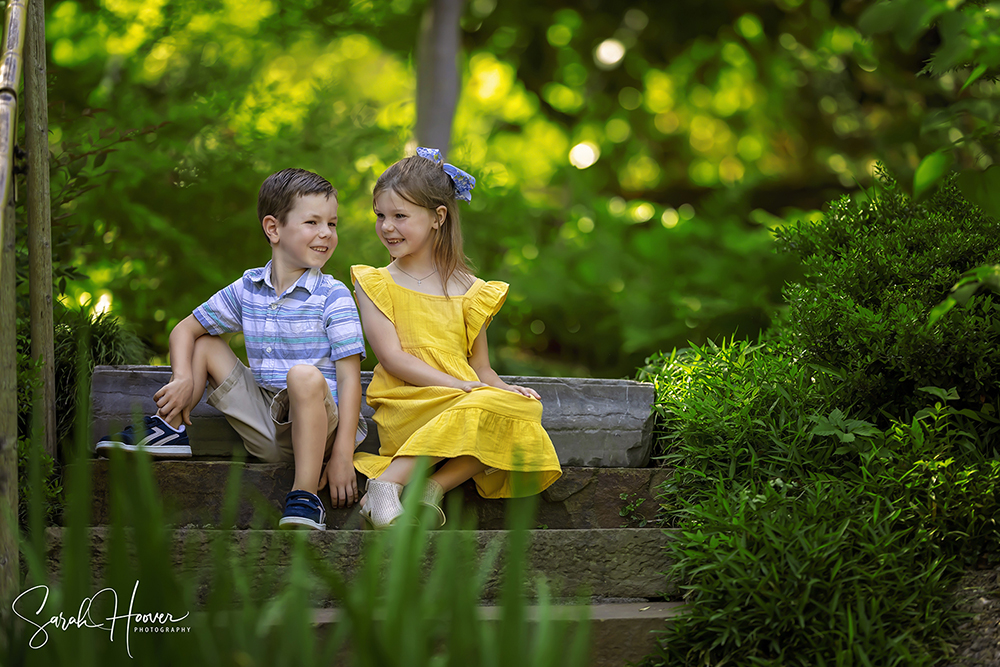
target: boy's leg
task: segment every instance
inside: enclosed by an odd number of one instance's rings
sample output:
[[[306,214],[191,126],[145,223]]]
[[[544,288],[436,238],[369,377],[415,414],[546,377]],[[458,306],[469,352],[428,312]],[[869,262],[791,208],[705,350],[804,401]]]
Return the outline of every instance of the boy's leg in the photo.
[[[214,388],[222,384],[239,361],[227,342],[218,336],[205,335],[198,338],[195,342],[192,358],[192,376],[193,386],[192,395],[188,403],[189,410],[194,408],[201,400],[206,388],[206,382],[210,382]],[[182,421],[182,415],[176,415],[168,424],[175,429],[180,428]],[[160,418],[164,417],[158,409],[157,414]]]
[[[328,420],[325,399],[329,391],[329,386],[321,371],[313,365],[301,364],[290,369],[287,375],[287,385],[295,477],[292,490],[302,490],[316,495],[326,449],[328,425]]]

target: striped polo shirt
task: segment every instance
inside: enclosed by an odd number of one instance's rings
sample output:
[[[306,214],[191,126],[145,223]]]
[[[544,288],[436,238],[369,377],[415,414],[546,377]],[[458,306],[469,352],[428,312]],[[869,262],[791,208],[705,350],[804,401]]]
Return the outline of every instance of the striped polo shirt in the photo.
[[[249,364],[258,385],[275,392],[287,387],[287,372],[297,364],[313,364],[322,371],[335,400],[337,396],[335,361],[356,354],[364,358],[365,350],[362,328],[354,299],[345,284],[316,269],[307,270],[281,297],[277,295],[271,281],[271,261],[263,267],[247,270],[242,277],[218,292],[193,312],[194,316],[211,335],[243,332]]]

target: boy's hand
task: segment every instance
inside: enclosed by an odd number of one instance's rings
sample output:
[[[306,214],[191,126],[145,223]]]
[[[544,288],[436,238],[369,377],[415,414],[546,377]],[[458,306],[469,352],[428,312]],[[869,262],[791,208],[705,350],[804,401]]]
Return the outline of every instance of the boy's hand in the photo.
[[[358,501],[359,497],[356,474],[353,464],[353,452],[349,451],[346,455],[339,455],[335,446],[334,450],[321,477],[318,488],[323,489],[329,482],[331,503],[334,508],[349,507]]]
[[[191,425],[190,417],[191,407],[190,403],[193,389],[193,380],[184,378],[173,379],[153,395],[159,410],[159,414],[166,422],[171,423],[179,415],[183,424]]]

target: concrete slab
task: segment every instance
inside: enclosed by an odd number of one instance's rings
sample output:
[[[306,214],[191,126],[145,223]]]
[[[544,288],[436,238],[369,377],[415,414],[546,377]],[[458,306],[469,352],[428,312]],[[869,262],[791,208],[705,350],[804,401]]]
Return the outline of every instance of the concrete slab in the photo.
[[[626,380],[505,376],[504,381],[532,387],[541,394],[544,405],[543,424],[553,441],[562,465],[600,467],[645,467],[648,463],[652,446],[652,428],[651,405],[655,397],[652,384]],[[94,437],[116,431],[133,420],[135,414],[151,414],[156,408],[152,395],[169,380],[170,368],[165,366],[98,366],[94,372],[91,392]],[[241,442],[220,413],[203,401],[192,412],[191,443],[195,456],[230,458],[234,449],[242,450]],[[373,412],[363,400],[362,414],[369,422],[369,437],[361,446],[361,451],[378,452],[377,430],[371,419]],[[371,379],[371,372],[362,372],[362,385],[365,392]]]

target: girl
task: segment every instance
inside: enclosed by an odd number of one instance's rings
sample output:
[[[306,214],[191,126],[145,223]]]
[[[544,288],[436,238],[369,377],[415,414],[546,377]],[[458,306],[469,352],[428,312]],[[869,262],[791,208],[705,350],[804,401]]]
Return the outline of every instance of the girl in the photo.
[[[472,477],[482,497],[499,498],[541,492],[562,474],[553,445],[541,425],[542,406],[538,395],[533,389],[504,383],[489,364],[486,328],[505,300],[508,286],[501,282],[485,282],[473,276],[464,258],[456,199],[470,201],[474,178],[444,162],[436,149],[417,148],[417,155],[395,163],[379,177],[373,192],[377,234],[393,259],[384,269],[355,265],[351,271],[365,334],[379,361],[366,395],[380,433],[380,455],[356,453],[354,466],[369,478],[360,513],[373,528],[388,528],[402,513],[400,495],[420,456],[443,462],[428,479],[422,502],[431,508],[440,526],[446,519],[440,505],[444,493]],[[512,486],[512,473],[520,473]]]

